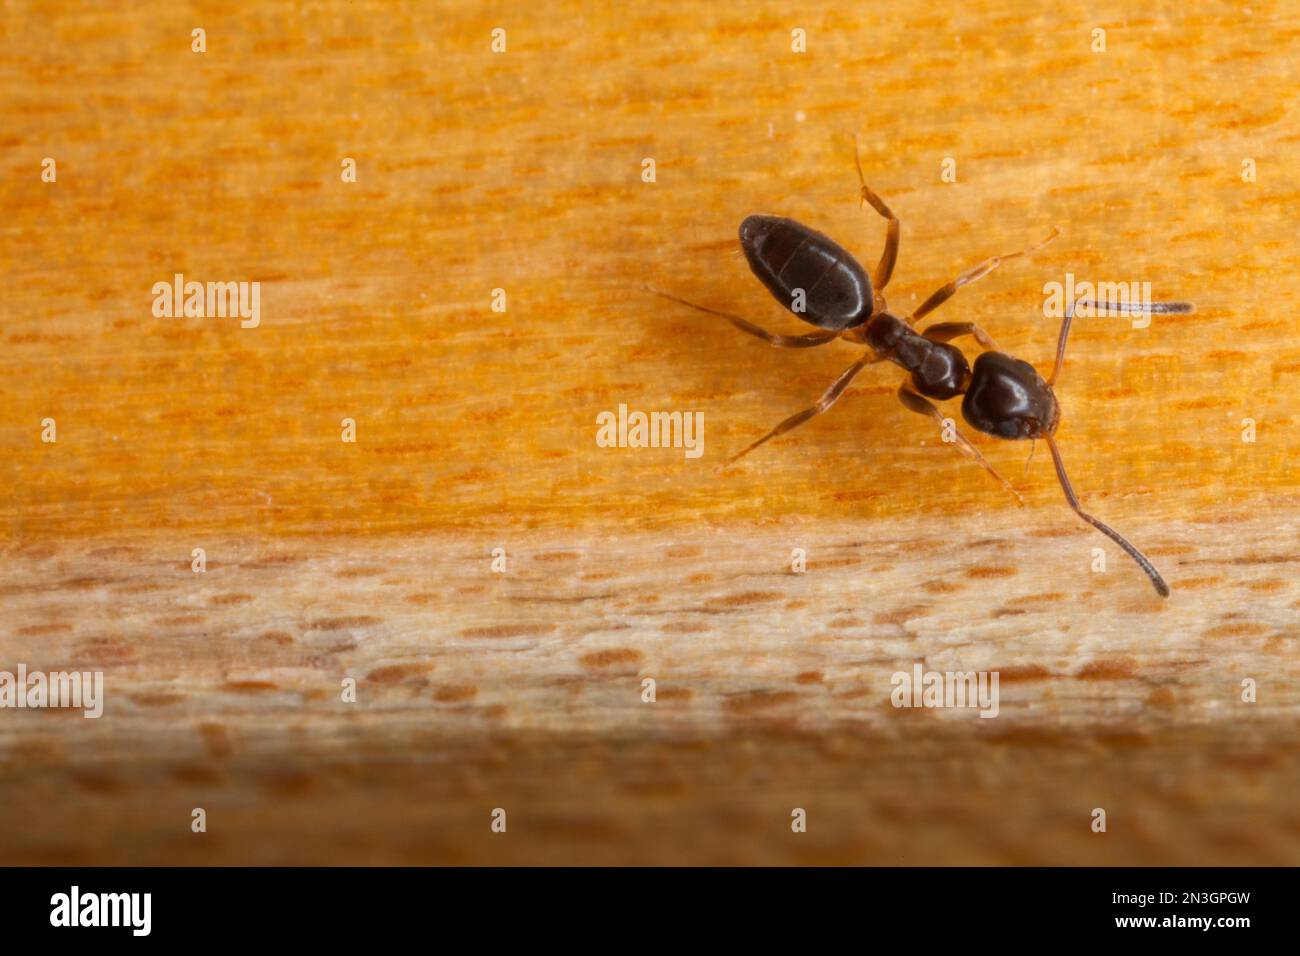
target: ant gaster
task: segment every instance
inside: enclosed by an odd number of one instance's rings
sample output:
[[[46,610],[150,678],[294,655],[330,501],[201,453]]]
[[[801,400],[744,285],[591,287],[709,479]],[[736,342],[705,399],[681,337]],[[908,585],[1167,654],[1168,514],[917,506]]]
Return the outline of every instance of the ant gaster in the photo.
[[[826,236],[789,218],[751,214],[740,224],[739,242],[753,272],[786,308],[821,331],[792,336],[771,333],[741,317],[696,304],[657,290],[649,290],[676,302],[724,318],[742,330],[780,348],[808,348],[839,339],[867,346],[867,353],[844,371],[812,406],[788,418],[732,458],[727,464],[830,409],[865,366],[889,360],[911,374],[897,392],[905,408],[945,424],[945,418],[933,402],[962,396],[962,415],[973,428],[1003,439],[1045,439],[1067,502],[1080,518],[1110,538],[1140,566],[1161,596],[1169,596],[1169,587],[1149,560],[1117,531],[1083,511],[1068,478],[1054,436],[1061,414],[1053,388],[1062,365],[1075,307],[1086,306],[1114,311],[1171,314],[1192,312],[1190,303],[1173,302],[1136,305],[1078,300],[1068,306],[1061,326],[1054,370],[1045,381],[1030,364],[998,351],[990,336],[972,322],[936,322],[918,333],[914,324],[952,297],[958,289],[987,275],[1005,261],[1034,252],[1056,237],[1057,229],[1033,248],[987,259],[935,291],[905,319],[890,313],[883,293],[892,276],[899,248],[900,220],[866,184],[859,159],[855,156],[862,200],[888,221],[884,251],[871,277],[847,250]],[[952,429],[956,445],[994,477],[1023,505],[1020,495],[959,430]],[[984,350],[972,366],[950,340],[971,334]]]

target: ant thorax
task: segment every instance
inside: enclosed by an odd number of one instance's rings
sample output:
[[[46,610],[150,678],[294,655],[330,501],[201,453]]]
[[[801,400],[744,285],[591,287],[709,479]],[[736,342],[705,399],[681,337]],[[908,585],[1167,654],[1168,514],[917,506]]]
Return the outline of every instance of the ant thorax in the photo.
[[[937,400],[944,400],[963,394],[970,381],[970,367],[963,353],[954,346],[925,338],[902,320],[888,312],[872,317],[867,326],[865,336],[868,345],[879,354],[900,367],[912,373],[912,384],[922,395]]]
[[[865,329],[865,340],[874,351],[884,356],[891,356],[900,340],[910,333],[916,335],[913,331],[903,320],[888,312],[879,312],[871,317]]]

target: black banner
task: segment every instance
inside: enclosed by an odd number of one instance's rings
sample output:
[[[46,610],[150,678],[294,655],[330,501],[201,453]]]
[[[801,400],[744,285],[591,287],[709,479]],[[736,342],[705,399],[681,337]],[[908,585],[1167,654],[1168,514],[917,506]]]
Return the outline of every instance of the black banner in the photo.
[[[641,939],[668,944],[689,926],[692,938],[717,934],[731,945],[750,937],[770,944],[775,933],[844,932],[854,939],[904,939],[985,945],[996,939],[1130,939],[1137,945],[1174,944],[1203,939],[1230,946],[1261,930],[1279,932],[1290,922],[1285,910],[1294,893],[1294,872],[1286,869],[532,869],[246,868],[200,869],[37,868],[0,870],[0,911],[7,940],[53,942],[76,934],[76,942],[276,942],[340,944],[416,937],[432,932],[444,940],[486,930],[494,942],[513,931],[532,941]]]

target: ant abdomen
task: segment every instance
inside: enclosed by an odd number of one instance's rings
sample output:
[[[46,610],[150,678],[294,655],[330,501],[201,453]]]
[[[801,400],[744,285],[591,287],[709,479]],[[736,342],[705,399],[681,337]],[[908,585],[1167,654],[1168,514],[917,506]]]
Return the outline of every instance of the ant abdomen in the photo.
[[[801,319],[817,327],[838,332],[862,325],[872,313],[874,302],[871,280],[853,256],[827,236],[793,220],[774,216],[756,214],[744,218],[739,230],[740,244],[752,271],[777,299]]]

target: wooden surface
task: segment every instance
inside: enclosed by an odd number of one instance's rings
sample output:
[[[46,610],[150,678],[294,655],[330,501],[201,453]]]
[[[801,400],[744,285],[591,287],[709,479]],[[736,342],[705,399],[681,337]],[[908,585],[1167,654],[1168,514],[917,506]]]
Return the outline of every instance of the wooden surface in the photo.
[[[104,670],[105,717],[0,709],[0,862],[1300,863],[1298,488],[1295,417],[1300,352],[1287,277],[1296,270],[1298,15],[1284,6],[974,4],[847,7],[673,3],[614,11],[597,4],[140,5],[12,4],[0,20],[3,189],[0,414],[0,667]],[[1168,602],[1063,504],[1044,450],[980,439],[980,448],[1026,495],[1023,510],[894,399],[900,372],[871,368],[832,412],[718,477],[718,461],[812,400],[857,354],[847,344],[783,353],[642,291],[647,282],[791,333],[800,325],[773,303],[736,254],[735,227],[751,211],[793,215],[874,263],[885,230],[858,202],[851,153],[858,135],[868,180],[903,219],[902,251],[889,302],[904,311],[966,267],[1062,230],[1055,243],[963,290],[935,317],[980,322],[1009,352],[1048,367],[1057,324],[1043,315],[1043,285],[1066,277],[1150,282],[1154,297],[1192,299],[1199,311],[1135,330],[1112,318],[1079,322],[1061,385],[1061,447],[1086,505],[1143,546],[1174,587]],[[999,670],[1001,714],[893,709],[889,676],[918,662],[933,670]],[[261,281],[263,322],[153,317],[151,285],[178,272],[201,281]],[[597,447],[596,416],[619,407],[704,412],[705,454]],[[208,833],[190,833],[191,808],[208,809]],[[791,808],[808,810],[808,833],[790,833]],[[508,833],[489,832],[493,807],[508,809]],[[356,705],[338,700],[347,676],[360,681]],[[193,27],[207,29],[208,53],[189,51]],[[358,183],[340,182],[342,158],[357,159]],[[807,573],[789,573],[794,547],[808,550]],[[489,52],[495,26],[507,28],[507,53]],[[794,27],[808,31],[808,53],[789,51]],[[1239,701],[1245,677],[1259,682],[1258,703]],[[40,181],[43,157],[58,160],[58,182]],[[208,552],[206,575],[189,571],[194,547]],[[1106,549],[1108,572],[1091,574],[1092,548]],[[45,417],[57,420],[58,443],[39,441]],[[491,573],[492,548],[506,549],[507,573]],[[357,420],[357,443],[339,441],[345,417]],[[491,311],[492,289],[507,290],[508,312]],[[642,679],[657,680],[657,702],[641,702]],[[1099,805],[1109,832],[1089,831]]]

